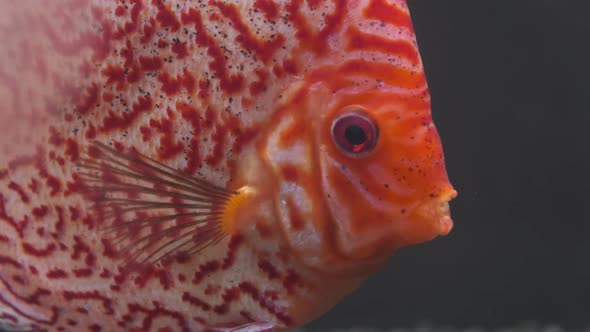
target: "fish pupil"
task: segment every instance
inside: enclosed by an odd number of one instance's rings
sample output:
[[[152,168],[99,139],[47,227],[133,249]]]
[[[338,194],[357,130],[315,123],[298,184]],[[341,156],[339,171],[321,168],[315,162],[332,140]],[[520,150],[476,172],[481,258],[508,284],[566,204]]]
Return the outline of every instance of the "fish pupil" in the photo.
[[[336,118],[332,123],[332,139],[338,149],[347,156],[355,158],[360,158],[365,156],[373,150],[377,144],[379,133],[379,129],[376,122],[372,119],[368,113],[362,110],[352,110]]]
[[[359,126],[360,125],[353,124],[345,129],[345,131],[344,135],[349,144],[354,146],[355,145],[359,145],[364,143],[367,139],[367,135],[364,130],[364,129]]]

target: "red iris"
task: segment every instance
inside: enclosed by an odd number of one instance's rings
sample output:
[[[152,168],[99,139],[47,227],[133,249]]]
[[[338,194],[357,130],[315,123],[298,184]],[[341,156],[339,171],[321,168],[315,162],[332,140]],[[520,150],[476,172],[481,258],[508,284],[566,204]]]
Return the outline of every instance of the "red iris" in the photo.
[[[336,118],[332,126],[332,137],[337,147],[344,153],[353,157],[360,157],[364,156],[373,150],[377,143],[379,134],[379,129],[373,120],[363,112],[357,111],[353,111]]]

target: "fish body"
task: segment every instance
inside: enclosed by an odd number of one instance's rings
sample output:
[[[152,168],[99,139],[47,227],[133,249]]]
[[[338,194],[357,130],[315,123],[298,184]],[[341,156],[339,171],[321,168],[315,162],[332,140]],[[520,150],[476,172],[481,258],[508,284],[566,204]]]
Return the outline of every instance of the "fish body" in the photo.
[[[0,52],[1,139],[0,170],[0,327],[10,330],[83,331],[278,331],[305,324],[326,312],[381,266],[396,249],[447,234],[452,227],[447,202],[456,195],[447,178],[440,141],[430,115],[430,96],[405,0],[105,1],[57,0],[50,3],[35,1],[10,3],[0,16],[0,32],[6,45]]]

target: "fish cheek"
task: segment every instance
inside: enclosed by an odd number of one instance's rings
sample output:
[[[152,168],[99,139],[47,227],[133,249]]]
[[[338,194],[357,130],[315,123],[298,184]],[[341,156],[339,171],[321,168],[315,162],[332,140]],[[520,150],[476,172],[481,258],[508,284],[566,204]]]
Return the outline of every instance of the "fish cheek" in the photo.
[[[351,160],[345,157],[328,153],[322,155],[321,167],[322,171],[322,183],[326,198],[327,207],[330,212],[330,218],[335,230],[334,234],[336,245],[340,254],[351,259],[363,259],[386,253],[382,251],[382,246],[386,239],[391,227],[391,221],[399,209],[384,195],[388,194],[382,184],[378,185],[374,178],[368,173],[369,168],[362,164],[363,160]]]

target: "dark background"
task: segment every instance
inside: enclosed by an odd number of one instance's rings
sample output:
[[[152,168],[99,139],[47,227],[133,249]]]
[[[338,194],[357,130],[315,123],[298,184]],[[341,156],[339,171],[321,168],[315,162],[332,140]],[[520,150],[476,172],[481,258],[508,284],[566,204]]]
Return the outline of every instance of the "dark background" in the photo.
[[[409,3],[432,95],[434,117],[444,144],[450,178],[460,195],[451,205],[455,227],[450,236],[422,245],[402,250],[393,256],[387,268],[371,277],[361,289],[351,295],[327,315],[307,327],[305,331],[324,331],[338,328],[367,327],[381,328],[412,327],[425,322],[438,326],[498,328],[512,326],[532,320],[542,324],[557,324],[568,330],[590,326],[590,214],[587,202],[590,198],[590,129],[589,83],[590,1],[552,0],[410,0]]]

